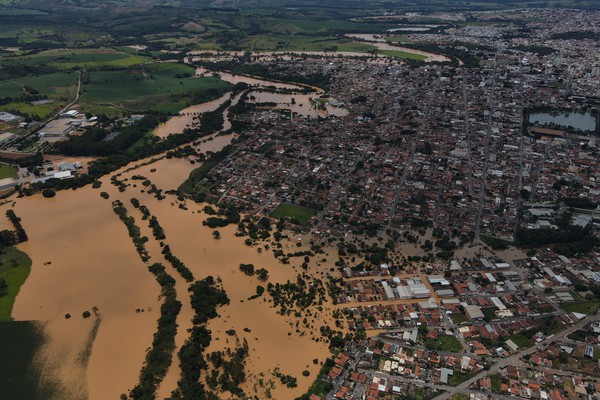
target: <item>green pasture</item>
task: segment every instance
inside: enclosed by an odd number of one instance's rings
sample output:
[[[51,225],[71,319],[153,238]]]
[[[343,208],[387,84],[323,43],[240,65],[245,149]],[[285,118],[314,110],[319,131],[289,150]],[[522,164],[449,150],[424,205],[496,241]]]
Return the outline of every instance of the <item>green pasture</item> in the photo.
[[[354,32],[367,32],[380,33],[398,26],[391,24],[357,22],[341,19],[331,19],[327,20],[311,19],[272,18],[266,18],[259,22],[261,28],[267,30],[278,33],[287,33],[310,32],[316,33],[339,32],[343,33]]]
[[[4,7],[0,7],[0,15],[5,16],[29,15],[48,15],[48,14],[39,10],[28,9],[20,8]]]
[[[4,279],[8,286],[8,294],[0,298],[0,321],[11,320],[12,308],[21,286],[30,274],[32,262],[28,255],[11,246],[11,247],[0,248],[0,278]]]
[[[68,73],[58,73],[46,74],[33,77],[26,77],[15,79],[0,81],[0,92],[3,96],[7,96],[15,98],[19,98],[25,94],[23,88],[25,85],[38,91],[40,95],[48,96],[49,98],[61,101],[73,100],[76,94],[78,77],[78,73],[74,72]]]
[[[244,49],[252,51],[334,51],[367,53],[376,49],[374,46],[364,43],[356,42],[351,39],[342,37],[340,38],[333,36],[315,36],[293,35],[262,35],[250,36],[239,44]]]
[[[40,66],[45,65],[59,69],[78,69],[82,68],[91,69],[102,67],[129,67],[142,64],[150,60],[149,58],[117,51],[113,49],[54,49],[16,58],[6,58],[0,61],[0,66],[22,65],[31,66]]]
[[[35,105],[27,103],[19,102],[15,102],[0,106],[0,111],[15,111],[32,116],[37,116],[41,119],[45,119],[51,115],[53,111],[52,106],[54,104],[44,105]]]
[[[211,77],[204,78],[186,77],[176,77],[177,74],[193,74],[194,70],[190,67],[181,64],[163,63],[149,65],[142,68],[126,69],[114,71],[93,71],[89,73],[89,82],[82,86],[81,102],[88,104],[106,105],[137,111],[151,110],[177,112],[186,106],[185,99],[192,97],[196,94],[213,90],[228,90],[231,85],[217,78]]]
[[[385,55],[389,57],[400,59],[405,59],[424,61],[427,57],[422,55],[401,51],[391,50],[379,50],[378,53],[379,54]]]

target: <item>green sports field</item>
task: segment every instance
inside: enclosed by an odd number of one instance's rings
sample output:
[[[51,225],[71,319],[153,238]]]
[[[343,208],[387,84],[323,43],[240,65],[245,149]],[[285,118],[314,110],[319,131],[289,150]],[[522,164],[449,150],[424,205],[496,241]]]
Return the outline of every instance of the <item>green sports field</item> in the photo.
[[[275,218],[294,218],[298,220],[303,225],[307,224],[311,217],[316,216],[316,211],[310,208],[300,206],[287,203],[281,203],[275,210],[272,215]]]
[[[8,178],[12,178],[16,177],[16,169],[9,165],[4,163],[0,163],[0,179]]]

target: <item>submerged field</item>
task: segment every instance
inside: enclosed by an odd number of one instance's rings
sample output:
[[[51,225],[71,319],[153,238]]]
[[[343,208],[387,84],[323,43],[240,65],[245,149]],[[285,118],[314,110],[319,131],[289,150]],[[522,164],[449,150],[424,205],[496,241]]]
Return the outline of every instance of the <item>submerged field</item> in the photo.
[[[1,356],[0,371],[1,397],[7,399],[23,399],[34,400],[47,398],[47,393],[43,393],[39,385],[39,373],[34,366],[34,358],[43,341],[40,327],[32,322],[22,321],[20,322],[0,322],[0,352]]]

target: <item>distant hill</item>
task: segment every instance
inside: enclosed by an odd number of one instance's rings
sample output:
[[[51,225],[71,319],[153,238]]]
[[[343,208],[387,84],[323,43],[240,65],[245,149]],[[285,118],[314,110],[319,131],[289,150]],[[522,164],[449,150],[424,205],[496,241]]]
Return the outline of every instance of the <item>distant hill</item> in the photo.
[[[48,11],[58,9],[85,9],[96,10],[145,9],[156,6],[171,7],[224,9],[222,10],[267,8],[271,9],[284,8],[320,8],[353,10],[351,9],[410,11],[438,11],[483,10],[531,7],[535,8],[548,7],[560,7],[590,9],[600,9],[600,3],[596,0],[482,0],[475,1],[465,0],[109,0],[105,1],[91,0],[15,0],[10,3],[10,7],[35,9]]]

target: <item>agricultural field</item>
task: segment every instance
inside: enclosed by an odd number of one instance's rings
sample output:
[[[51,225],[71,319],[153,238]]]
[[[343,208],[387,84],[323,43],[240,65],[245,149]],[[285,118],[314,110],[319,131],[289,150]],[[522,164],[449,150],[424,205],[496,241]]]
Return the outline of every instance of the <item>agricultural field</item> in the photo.
[[[78,72],[63,72],[59,73],[43,74],[36,76],[12,79],[0,80],[0,93],[4,96],[8,97],[13,100],[11,102],[0,106],[0,110],[18,114],[36,119],[43,119],[50,116],[56,108],[59,108],[70,102],[75,98],[77,90]],[[39,104],[34,101],[37,99],[49,99],[48,104]]]
[[[31,268],[32,262],[28,255],[13,247],[0,248],[0,277],[6,282],[8,289],[8,293],[4,296],[0,297],[0,321],[6,321],[11,320],[11,314],[13,305],[21,286],[25,281],[29,275]]]
[[[312,209],[309,208],[291,204],[283,203],[278,206],[275,210],[272,215],[275,218],[294,218],[298,220],[301,224],[306,225],[312,216],[316,215],[316,212]]]
[[[22,102],[15,102],[9,104],[0,106],[0,111],[4,111],[8,112],[15,111],[21,115],[26,114],[30,116],[36,116],[40,119],[44,119],[52,115],[53,109],[52,104],[46,105],[36,105],[28,103]]]
[[[397,26],[393,24],[356,22],[342,19],[316,20],[310,19],[270,18],[267,18],[259,22],[261,28],[272,32],[287,33],[298,33],[302,32],[319,33],[327,33],[334,32],[338,33],[359,32],[382,32]]]
[[[377,52],[381,54],[391,57],[401,59],[405,59],[421,61],[425,60],[428,57],[418,54],[410,53],[402,51],[390,50],[382,50]]]
[[[376,50],[376,47],[368,44],[356,42],[350,39],[331,36],[316,36],[294,35],[258,35],[249,37],[240,44],[243,49],[253,51],[333,51],[356,52],[365,53]]]
[[[16,8],[8,7],[0,7],[0,15],[14,16],[17,15],[48,15],[48,14],[44,12],[39,10],[29,9]]]
[[[142,64],[148,61],[150,58],[106,48],[99,49],[55,49],[44,51],[31,55],[19,57],[6,57],[0,60],[0,67],[21,66],[33,66],[37,67],[42,65],[52,67],[58,69],[79,69],[83,68],[90,69],[102,67],[129,67]]]
[[[231,85],[215,77],[197,78],[191,76],[194,72],[193,68],[181,64],[164,63],[160,64],[152,64],[139,68],[110,71],[92,71],[82,88],[82,94],[80,98],[85,110],[93,110],[96,105],[118,109],[134,111],[140,111],[150,110],[175,113],[193,103],[199,103],[213,97],[230,89]]]

